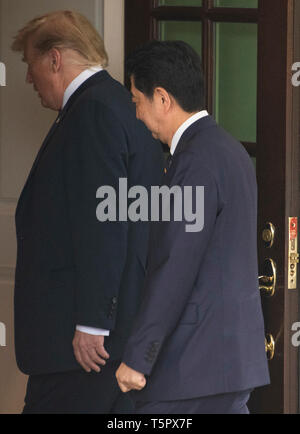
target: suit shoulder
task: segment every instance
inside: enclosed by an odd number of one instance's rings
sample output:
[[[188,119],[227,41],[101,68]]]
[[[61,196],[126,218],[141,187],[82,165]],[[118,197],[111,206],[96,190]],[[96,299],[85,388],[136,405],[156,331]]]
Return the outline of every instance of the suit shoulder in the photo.
[[[129,111],[133,116],[134,112],[134,106],[131,100],[130,94],[128,90],[120,83],[112,78],[113,77],[108,76],[106,80],[102,82],[97,82],[92,86],[86,89],[81,95],[81,100],[93,100],[98,103],[105,107],[109,108],[114,111],[118,111],[119,106],[123,111]]]
[[[215,167],[219,165],[224,167],[233,168],[254,171],[253,164],[249,155],[243,145],[229,133],[220,126],[216,124],[213,127],[196,130],[187,140],[185,146],[185,150],[192,154],[196,160],[200,161],[210,167]]]
[[[142,153],[145,151],[150,152],[151,155],[161,153],[161,146],[159,142],[155,141],[143,123],[136,118],[135,107],[131,100],[129,91],[123,85],[112,78],[108,75],[106,80],[96,82],[91,86],[84,90],[76,100],[71,109],[72,113],[72,122],[77,119],[78,121],[78,128],[84,123],[92,125],[93,129],[96,125],[102,130],[104,127],[106,131],[110,131],[109,135],[116,135],[118,131],[124,136],[130,153],[132,154],[138,152]]]
[[[97,82],[88,88],[84,90],[76,101],[74,105],[79,112],[82,112],[84,117],[87,113],[93,111],[104,120],[110,117],[127,131],[135,132],[138,134],[145,131],[144,125],[136,119],[135,107],[131,100],[130,94],[126,88],[120,83],[109,76],[104,82]]]

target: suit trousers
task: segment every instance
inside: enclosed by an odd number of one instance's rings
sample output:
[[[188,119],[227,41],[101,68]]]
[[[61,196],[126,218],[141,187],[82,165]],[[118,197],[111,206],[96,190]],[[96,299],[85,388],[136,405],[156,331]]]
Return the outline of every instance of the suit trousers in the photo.
[[[241,392],[222,394],[218,395],[187,400],[170,401],[162,402],[158,401],[148,402],[140,402],[136,401],[135,406],[135,414],[250,414],[246,403],[249,401],[251,390]]]
[[[35,376],[30,376],[28,382],[23,414],[128,414],[132,414],[134,411],[133,403],[129,395],[123,394],[119,388],[115,377],[115,373],[121,362],[113,361],[115,362],[108,362],[106,366],[102,368],[100,373],[93,372],[89,374],[82,370],[70,372]]]

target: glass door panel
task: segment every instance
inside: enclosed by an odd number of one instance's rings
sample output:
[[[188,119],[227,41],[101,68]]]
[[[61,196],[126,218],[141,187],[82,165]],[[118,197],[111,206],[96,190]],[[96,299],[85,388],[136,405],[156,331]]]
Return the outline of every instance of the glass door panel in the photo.
[[[257,139],[256,129],[257,131],[257,24],[241,23],[215,23],[215,88],[214,115],[218,123],[240,141],[250,143],[256,143]]]
[[[181,40],[189,44],[196,50],[198,54],[202,57],[202,22],[194,21],[196,22],[180,21],[160,21],[159,25],[160,35],[160,40]]]
[[[215,0],[215,4],[214,2],[215,7],[221,7],[240,8],[258,8],[258,0]]]

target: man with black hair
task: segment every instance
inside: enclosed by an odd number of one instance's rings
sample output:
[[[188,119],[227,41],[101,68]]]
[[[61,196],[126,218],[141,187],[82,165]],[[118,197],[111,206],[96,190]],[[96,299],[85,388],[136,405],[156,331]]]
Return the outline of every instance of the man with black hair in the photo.
[[[264,339],[264,324],[258,287],[257,252],[257,188],[254,167],[243,146],[222,129],[204,109],[204,89],[200,58],[192,48],[183,42],[159,42],[155,41],[136,51],[127,61],[127,71],[130,77],[137,117],[145,123],[154,136],[170,146],[170,157],[163,183],[170,188],[179,185],[184,192],[186,187],[204,187],[204,228],[196,233],[186,231],[187,216],[180,221],[175,217],[175,206],[171,205],[171,220],[152,223],[148,264],[142,304],[122,359],[122,363],[116,374],[121,390],[126,393],[133,390],[137,413],[184,413],[248,414],[247,402],[253,389],[269,383],[269,378]]]

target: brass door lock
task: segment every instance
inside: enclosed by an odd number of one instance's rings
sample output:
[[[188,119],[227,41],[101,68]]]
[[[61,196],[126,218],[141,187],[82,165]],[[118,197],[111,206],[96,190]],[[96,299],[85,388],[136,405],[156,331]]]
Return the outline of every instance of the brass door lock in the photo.
[[[264,245],[266,248],[270,248],[273,246],[275,238],[275,228],[273,224],[269,222],[268,222],[265,227],[262,233],[262,237],[264,244]]]

